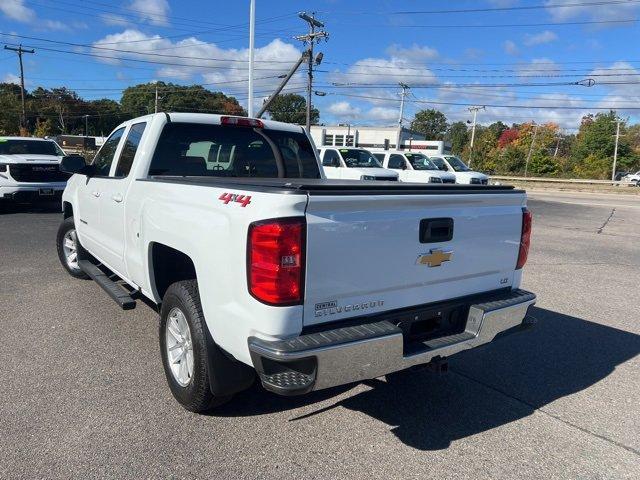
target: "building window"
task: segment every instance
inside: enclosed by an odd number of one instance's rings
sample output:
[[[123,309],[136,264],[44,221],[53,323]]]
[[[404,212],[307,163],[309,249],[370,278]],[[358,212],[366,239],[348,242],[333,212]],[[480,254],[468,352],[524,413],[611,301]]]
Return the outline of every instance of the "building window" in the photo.
[[[346,146],[354,146],[354,136],[352,135],[347,135],[346,138]]]
[[[332,135],[325,134],[324,136],[323,145],[325,145],[332,146],[333,144],[334,136]]]
[[[344,140],[345,135],[335,135],[335,141],[334,145],[337,146],[343,146],[345,145]]]

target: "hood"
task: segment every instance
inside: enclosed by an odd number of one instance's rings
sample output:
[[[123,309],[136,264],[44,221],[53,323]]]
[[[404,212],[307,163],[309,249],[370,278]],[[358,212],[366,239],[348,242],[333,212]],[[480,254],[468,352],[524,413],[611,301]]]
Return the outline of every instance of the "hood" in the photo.
[[[21,163],[60,163],[62,159],[62,156],[49,155],[27,154],[13,154],[9,155],[0,155],[0,163],[14,164]]]
[[[378,167],[370,168],[361,168],[353,167],[348,169],[349,172],[358,173],[361,175],[365,175],[379,177],[397,178],[398,174],[394,172],[384,168],[376,168]]]
[[[455,172],[455,176],[458,178],[469,179],[473,178],[488,179],[488,176],[482,173],[474,171],[468,171],[464,172]]]

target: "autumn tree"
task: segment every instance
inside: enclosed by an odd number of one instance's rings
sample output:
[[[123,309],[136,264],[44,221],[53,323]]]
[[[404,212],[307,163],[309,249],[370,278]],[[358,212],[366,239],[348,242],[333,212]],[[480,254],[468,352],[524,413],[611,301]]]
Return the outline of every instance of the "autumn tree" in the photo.
[[[306,123],[306,99],[302,96],[297,94],[290,93],[286,94],[277,95],[270,104],[267,111],[273,120],[302,125]],[[320,116],[318,109],[313,106],[311,113],[310,124],[318,124]]]

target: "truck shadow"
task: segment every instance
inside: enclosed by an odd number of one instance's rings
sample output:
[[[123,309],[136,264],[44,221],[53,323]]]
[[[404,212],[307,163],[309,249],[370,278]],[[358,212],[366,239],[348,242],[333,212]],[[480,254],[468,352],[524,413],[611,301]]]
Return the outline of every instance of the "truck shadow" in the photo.
[[[500,339],[492,344],[462,353],[451,359],[449,375],[441,376],[424,371],[401,374],[389,382],[378,379],[366,382],[371,388],[290,420],[301,421],[337,407],[342,407],[361,412],[392,426],[391,431],[406,445],[422,450],[445,449],[455,440],[483,432],[531,415],[534,411],[558,399],[586,389],[609,375],[616,367],[640,353],[640,335],[540,308],[532,308],[530,312],[539,322],[532,330]],[[352,387],[317,392],[305,397],[285,398],[258,391],[260,387],[254,387],[251,391],[238,395],[235,400],[213,415],[257,415],[309,406],[343,392]]]
[[[0,201],[0,215],[16,214],[23,213],[61,213],[61,205],[60,201],[48,202],[24,203],[17,203],[2,201]]]

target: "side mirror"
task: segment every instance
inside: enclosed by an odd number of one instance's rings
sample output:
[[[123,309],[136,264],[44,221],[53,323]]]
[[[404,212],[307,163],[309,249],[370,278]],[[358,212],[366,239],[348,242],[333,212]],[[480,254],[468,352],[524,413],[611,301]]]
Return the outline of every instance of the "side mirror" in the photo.
[[[95,168],[91,165],[87,165],[86,161],[84,157],[80,155],[69,155],[63,157],[60,166],[60,170],[67,173],[72,174],[77,174],[75,173],[83,174],[88,176],[92,176],[95,172]]]

